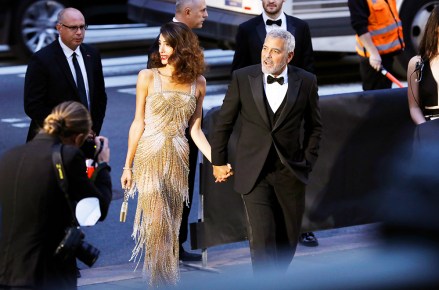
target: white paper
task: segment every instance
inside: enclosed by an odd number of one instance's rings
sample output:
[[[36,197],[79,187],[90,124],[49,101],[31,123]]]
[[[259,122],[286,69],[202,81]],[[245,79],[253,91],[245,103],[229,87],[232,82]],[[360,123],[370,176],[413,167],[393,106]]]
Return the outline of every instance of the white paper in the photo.
[[[76,207],[76,215],[78,222],[80,226],[91,226],[95,225],[101,216],[99,202],[98,198],[94,197],[88,197],[90,198],[85,198],[79,201]]]

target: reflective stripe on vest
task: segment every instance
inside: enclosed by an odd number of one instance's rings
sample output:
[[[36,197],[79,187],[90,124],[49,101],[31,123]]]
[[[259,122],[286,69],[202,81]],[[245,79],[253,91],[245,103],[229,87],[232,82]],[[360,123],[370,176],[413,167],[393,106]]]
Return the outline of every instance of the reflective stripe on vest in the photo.
[[[368,29],[371,36],[372,40],[380,55],[398,51],[404,48],[402,24],[397,12],[395,0],[367,0],[369,7],[370,14],[368,20],[369,24]],[[359,55],[366,57],[370,56],[357,34],[356,38],[357,42],[356,46],[356,50]]]

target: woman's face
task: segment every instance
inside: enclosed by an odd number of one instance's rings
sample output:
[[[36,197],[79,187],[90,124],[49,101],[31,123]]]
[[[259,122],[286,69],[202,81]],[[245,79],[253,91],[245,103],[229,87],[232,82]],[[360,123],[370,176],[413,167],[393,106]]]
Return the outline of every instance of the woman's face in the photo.
[[[168,60],[171,55],[173,54],[174,50],[161,34],[160,33],[159,42],[159,52],[161,60],[161,63],[164,65],[168,64]]]

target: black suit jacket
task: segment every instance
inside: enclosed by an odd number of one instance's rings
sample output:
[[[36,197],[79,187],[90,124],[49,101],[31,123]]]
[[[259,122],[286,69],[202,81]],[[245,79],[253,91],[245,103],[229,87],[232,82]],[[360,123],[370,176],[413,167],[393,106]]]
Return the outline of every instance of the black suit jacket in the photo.
[[[220,110],[217,123],[214,128],[212,143],[212,164],[217,165],[225,165],[228,161],[227,145],[235,122],[239,115],[241,119],[240,135],[236,147],[236,164],[232,164],[235,170],[235,190],[241,194],[245,194],[251,191],[255,184],[267,159],[271,146],[274,145],[278,155],[283,164],[299,179],[306,184],[308,180],[308,174],[317,158],[322,129],[320,113],[318,102],[317,84],[315,75],[293,66],[288,66],[288,87],[286,103],[276,123],[271,127],[264,101],[263,75],[261,65],[259,64],[240,69],[234,72],[232,80]],[[301,130],[303,122],[303,138],[301,138]]]
[[[232,71],[247,66],[260,63],[261,61],[261,53],[266,34],[266,30],[262,15],[259,15],[239,25],[236,37],[236,41],[235,52],[232,64]],[[310,30],[308,24],[304,21],[298,18],[286,14],[287,24],[287,30],[295,36],[296,43],[294,56],[290,64],[308,71],[314,73],[314,61]]]
[[[38,289],[76,289],[76,262],[75,257],[64,262],[54,258],[54,251],[64,237],[66,227],[71,226],[71,215],[65,197],[58,184],[52,163],[52,145],[59,142],[57,138],[40,132],[31,142],[15,148],[4,154],[0,160],[0,205],[2,213],[0,231],[0,285],[19,286],[32,286]],[[94,184],[87,178],[84,156],[81,151],[74,146],[63,146],[62,156],[69,185],[69,196],[72,202],[76,202],[86,197],[97,197],[100,202],[102,220],[106,217],[112,195],[109,168],[100,170]]]
[[[51,112],[55,106],[65,101],[80,101],[76,84],[66,58],[58,41],[57,39],[51,44],[37,52],[32,56],[26,72],[24,92],[24,107],[26,114],[32,119],[28,134],[27,141],[31,140],[36,134],[38,130],[42,125],[44,120]],[[81,44],[80,48],[83,56],[86,69],[89,87],[90,111],[93,123],[92,129],[96,134],[100,133],[106,110],[107,100],[100,54],[93,48],[85,44]]]

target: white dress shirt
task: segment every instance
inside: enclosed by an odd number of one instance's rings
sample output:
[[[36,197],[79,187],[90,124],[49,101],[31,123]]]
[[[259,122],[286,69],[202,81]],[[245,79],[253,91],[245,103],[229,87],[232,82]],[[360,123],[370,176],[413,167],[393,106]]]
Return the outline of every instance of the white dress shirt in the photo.
[[[268,84],[267,82],[267,78],[269,74],[264,74],[264,88],[267,99],[270,106],[273,112],[275,113],[278,109],[282,103],[286,95],[288,88],[288,79],[287,68],[286,66],[284,70],[279,76],[278,74],[277,78],[282,77],[284,78],[284,82],[282,86],[277,82],[273,82],[272,84]]]
[[[73,55],[73,53],[76,53],[76,57],[78,61],[84,81],[86,92],[88,107],[89,109],[90,107],[89,88],[87,74],[83,58],[79,45],[75,51],[74,51],[67,46],[62,42],[60,38],[58,38],[59,42],[68,62],[71,71],[74,79],[75,83],[77,83],[75,70],[72,59]]]

